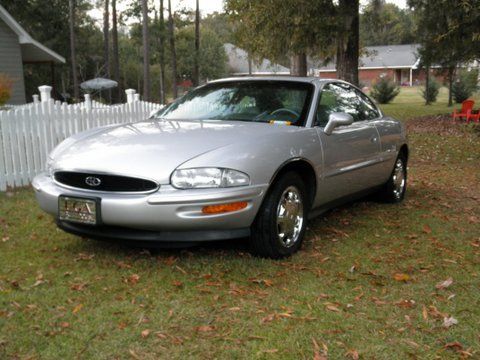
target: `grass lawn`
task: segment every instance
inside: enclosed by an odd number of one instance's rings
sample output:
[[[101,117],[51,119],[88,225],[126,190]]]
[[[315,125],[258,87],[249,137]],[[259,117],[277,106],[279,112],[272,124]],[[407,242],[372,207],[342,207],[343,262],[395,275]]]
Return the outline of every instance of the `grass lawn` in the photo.
[[[451,107],[447,107],[448,101],[448,89],[445,87],[440,88],[439,95],[436,102],[431,105],[427,106],[424,105],[424,100],[421,95],[421,91],[422,87],[402,87],[401,92],[394,100],[392,103],[381,106],[384,112],[389,115],[399,119],[405,120],[412,117],[419,116],[443,114],[452,113],[454,108],[460,109],[460,104],[455,104]],[[480,105],[480,93],[478,93],[472,98]]]
[[[279,262],[250,257],[241,241],[189,249],[151,252],[77,238],[57,230],[52,219],[39,211],[30,188],[0,195],[0,358],[63,359],[89,358],[96,359],[247,359],[358,359],[423,359],[480,357],[480,133],[472,127],[435,119],[408,120],[411,148],[409,188],[405,202],[397,206],[364,201],[337,209],[311,222],[303,250],[292,258]],[[406,101],[415,94],[409,89],[384,109],[401,118],[412,118],[416,113],[443,112],[448,108],[439,105],[426,110],[417,100],[410,106]]]

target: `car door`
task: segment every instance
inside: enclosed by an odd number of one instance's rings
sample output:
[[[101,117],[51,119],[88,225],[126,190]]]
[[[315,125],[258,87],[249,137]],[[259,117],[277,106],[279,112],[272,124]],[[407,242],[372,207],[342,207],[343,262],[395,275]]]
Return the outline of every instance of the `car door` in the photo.
[[[315,126],[323,151],[323,168],[321,172],[320,187],[318,197],[320,204],[325,203],[357,193],[370,187],[375,183],[374,179],[378,176],[376,166],[379,160],[380,146],[379,134],[371,118],[373,114],[367,117],[358,91],[347,84],[338,82],[326,84],[323,88],[317,105]],[[323,131],[332,112],[342,112],[350,114],[354,120],[353,124],[346,126],[340,126],[334,129],[332,134],[328,135]]]

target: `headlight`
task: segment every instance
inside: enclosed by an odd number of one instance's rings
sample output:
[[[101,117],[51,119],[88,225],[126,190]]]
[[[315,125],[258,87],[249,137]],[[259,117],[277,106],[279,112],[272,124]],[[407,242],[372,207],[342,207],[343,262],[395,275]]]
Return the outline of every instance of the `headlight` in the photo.
[[[194,168],[190,169],[180,169],[174,171],[171,177],[171,185],[180,189],[205,188],[218,188],[242,186],[249,185],[250,179],[248,175],[242,172],[230,169],[218,168]]]

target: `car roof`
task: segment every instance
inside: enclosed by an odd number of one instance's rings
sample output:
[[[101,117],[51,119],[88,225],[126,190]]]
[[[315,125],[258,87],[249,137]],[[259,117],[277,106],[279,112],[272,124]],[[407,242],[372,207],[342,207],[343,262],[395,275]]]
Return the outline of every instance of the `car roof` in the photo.
[[[317,82],[322,82],[337,81],[337,79],[329,79],[310,76],[306,77],[301,77],[286,75],[263,75],[259,76],[255,75],[256,76],[241,76],[225,78],[215,80],[208,82],[211,83],[225,82],[236,81],[256,81],[260,80],[273,81],[287,81],[308,83]]]

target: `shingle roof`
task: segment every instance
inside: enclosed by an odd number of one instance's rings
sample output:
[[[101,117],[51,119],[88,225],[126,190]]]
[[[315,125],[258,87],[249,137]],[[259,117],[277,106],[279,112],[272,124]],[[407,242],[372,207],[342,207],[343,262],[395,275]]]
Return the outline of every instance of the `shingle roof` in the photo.
[[[419,58],[417,53],[419,46],[418,44],[409,44],[405,45],[397,45],[375,46],[365,47],[362,52],[363,53],[359,60],[359,66],[361,69],[376,68],[415,68]],[[335,71],[335,62],[331,62],[325,66],[318,67],[318,62],[317,67],[322,71]]]
[[[22,60],[25,62],[41,62],[45,61],[47,62],[51,61],[59,63],[65,63],[65,58],[45,46],[32,38],[14,18],[7,12],[5,8],[0,5],[0,19],[4,21],[18,37],[22,53]]]

